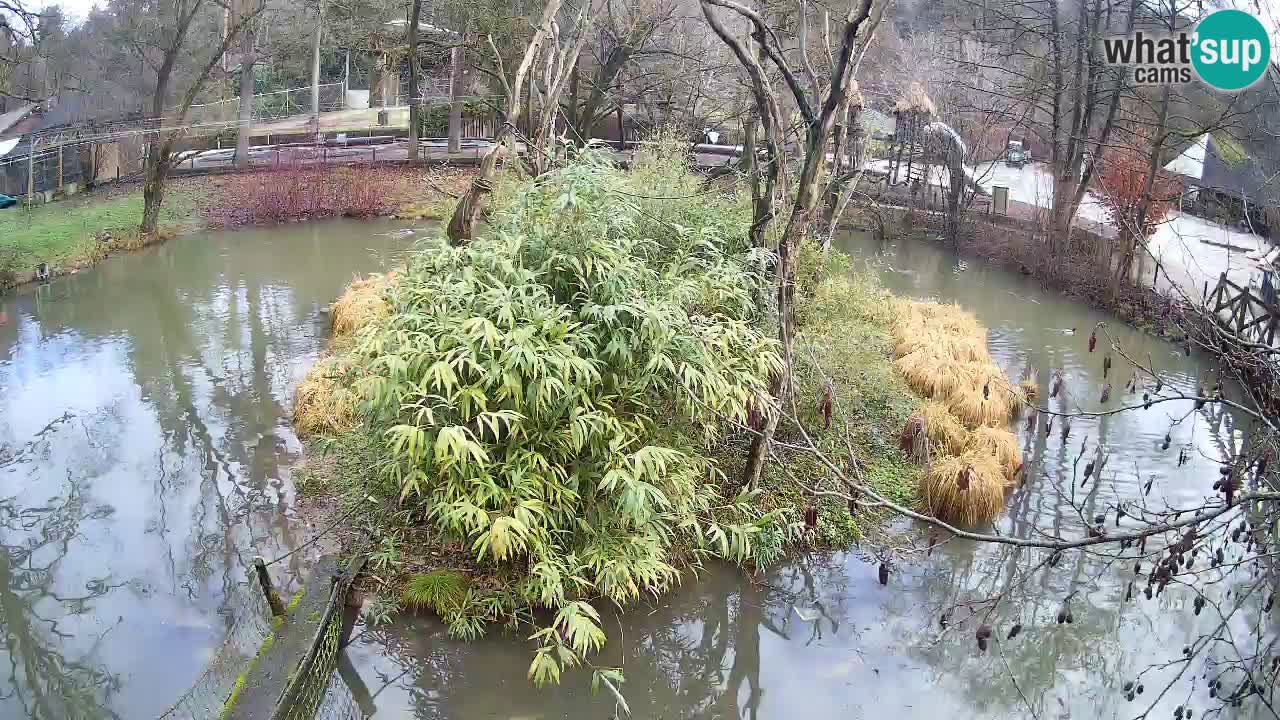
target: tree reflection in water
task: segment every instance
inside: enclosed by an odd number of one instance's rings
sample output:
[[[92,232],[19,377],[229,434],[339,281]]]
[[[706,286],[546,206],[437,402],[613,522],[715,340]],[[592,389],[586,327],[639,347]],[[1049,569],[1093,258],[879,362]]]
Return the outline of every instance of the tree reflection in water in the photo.
[[[634,717],[754,719],[762,717],[763,702],[770,689],[761,673],[764,662],[769,680],[788,684],[795,677],[765,655],[775,645],[820,645],[837,639],[844,646],[854,630],[846,620],[847,579],[839,556],[798,557],[784,566],[751,580],[734,568],[715,567],[656,604],[605,617],[606,624],[617,629],[596,664],[625,667],[626,682],[622,689]],[[378,718],[460,719],[506,717],[609,717],[616,707],[606,691],[591,697],[588,672],[566,674],[562,685],[536,690],[525,679],[528,658],[517,635],[497,631],[471,644],[453,641],[435,618],[404,616],[394,625],[358,631],[349,651],[358,671],[374,695]]]
[[[119,586],[107,576],[87,582],[83,592],[68,593],[58,587],[57,572],[84,520],[101,519],[111,508],[89,508],[78,482],[68,479],[63,494],[41,507],[21,507],[14,496],[0,499],[0,626],[3,630],[3,645],[8,673],[0,699],[0,715],[38,720],[73,720],[118,717],[108,709],[110,697],[121,687],[118,676],[101,668],[94,659],[98,646],[115,625],[111,624],[76,658],[67,657],[64,646],[73,636],[59,628],[59,620],[66,616],[92,612],[92,602]]]

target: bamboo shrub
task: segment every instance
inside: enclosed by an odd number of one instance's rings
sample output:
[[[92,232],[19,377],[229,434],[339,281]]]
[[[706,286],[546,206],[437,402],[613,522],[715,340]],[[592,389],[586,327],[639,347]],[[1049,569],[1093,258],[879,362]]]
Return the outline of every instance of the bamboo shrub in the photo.
[[[740,562],[753,559],[759,533],[781,525],[781,514],[756,511],[749,495],[721,497],[722,476],[704,451],[725,432],[724,417],[746,423],[749,405],[767,406],[769,379],[782,369],[776,341],[761,331],[753,294],[765,283],[746,241],[748,220],[737,197],[695,196],[683,201],[643,199],[654,188],[694,187],[697,182],[673,164],[649,163],[641,184],[588,151],[572,165],[531,183],[492,218],[492,236],[463,247],[430,248],[411,257],[405,270],[385,292],[391,312],[358,333],[354,348],[366,373],[359,386],[367,416],[382,431],[389,460],[383,469],[400,489],[400,496],[446,533],[468,540],[476,563],[520,578],[511,587],[520,604],[553,610],[555,620],[533,636],[538,645],[529,675],[538,684],[555,681],[563,668],[577,665],[606,641],[593,603],[598,597],[621,605],[666,591],[678,581],[681,563],[707,553]]]

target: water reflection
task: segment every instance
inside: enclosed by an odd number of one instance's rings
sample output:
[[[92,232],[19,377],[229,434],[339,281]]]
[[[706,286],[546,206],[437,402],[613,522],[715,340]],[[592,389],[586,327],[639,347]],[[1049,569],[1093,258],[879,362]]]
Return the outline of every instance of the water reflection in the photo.
[[[635,717],[692,718],[935,718],[1105,718],[1138,716],[1182,670],[1181,649],[1222,622],[1216,607],[1234,604],[1240,583],[1256,582],[1245,572],[1203,586],[1210,605],[1199,616],[1192,613],[1193,590],[1175,584],[1153,600],[1123,601],[1134,568],[1102,552],[1070,552],[1050,567],[1045,553],[953,542],[903,558],[886,588],[876,581],[876,566],[854,553],[795,557],[757,578],[716,566],[656,604],[606,619],[610,642],[598,663],[624,667],[626,696]],[[1248,423],[1211,405],[1197,411],[1187,400],[1120,415],[1074,420],[1067,438],[1062,425],[1016,423],[1027,464],[1026,483],[1012,493],[995,531],[1026,538],[1040,528],[1075,536],[1121,502],[1187,506],[1211,494],[1218,460],[1233,454],[1250,430]],[[1042,397],[1047,397],[1052,370],[1062,371],[1069,392],[1052,400],[1054,407],[1098,411],[1103,384],[1116,384],[1110,407],[1140,402],[1142,390],[1125,391],[1129,375],[1102,377],[1102,352],[1087,352],[1088,329],[1112,318],[1085,305],[1045,293],[1032,280],[957,259],[928,244],[880,244],[851,236],[844,249],[877,262],[877,273],[898,293],[961,302],[987,324],[993,357],[1015,378],[1028,363],[1038,369]],[[524,678],[531,649],[520,638],[498,634],[469,645],[451,642],[438,622],[411,617],[390,628],[366,631],[351,649],[352,660],[376,696],[377,717],[466,718],[608,717],[615,711],[610,697],[590,695],[588,673],[567,674],[561,687],[535,691]],[[1127,351],[1155,366],[1166,386],[1188,392],[1220,381],[1205,361],[1111,321],[1107,326]],[[1202,676],[1215,661],[1232,661],[1235,649],[1222,645],[1200,655],[1155,707],[1151,717],[1170,717],[1176,704],[1191,704],[1202,717],[1208,706]],[[1101,442],[1112,455],[1102,476],[1082,485],[1083,466]],[[977,649],[974,633],[980,623],[991,624],[996,638],[986,653]],[[1147,694],[1126,702],[1119,687],[1140,675]],[[1261,614],[1252,607],[1229,624],[1243,633]],[[1243,717],[1270,713],[1256,703],[1234,711]],[[1005,640],[1015,623],[1022,626],[1016,638]],[[1056,622],[1069,609],[1072,622]]]
[[[0,300],[0,544],[0,594],[10,677],[0,681],[0,716],[44,718],[155,717],[200,675],[213,652],[236,624],[247,562],[257,553],[271,558],[293,547],[308,534],[295,517],[288,470],[301,448],[288,423],[291,387],[322,347],[325,329],[323,310],[353,273],[379,268],[407,241],[375,234],[376,226],[339,223],[192,237],[109,261],[96,269]],[[310,559],[302,552],[290,559],[286,574],[303,572]]]

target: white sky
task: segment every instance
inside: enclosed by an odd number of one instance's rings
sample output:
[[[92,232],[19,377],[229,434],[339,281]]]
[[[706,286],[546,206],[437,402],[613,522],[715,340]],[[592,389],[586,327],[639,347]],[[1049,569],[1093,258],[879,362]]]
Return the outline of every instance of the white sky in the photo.
[[[1259,16],[1264,25],[1269,29],[1272,40],[1273,57],[1280,63],[1280,0],[1223,0],[1224,5],[1238,8]],[[104,0],[36,0],[32,4],[36,6],[57,4],[62,7],[65,15],[73,22],[84,18],[95,4],[101,4]]]

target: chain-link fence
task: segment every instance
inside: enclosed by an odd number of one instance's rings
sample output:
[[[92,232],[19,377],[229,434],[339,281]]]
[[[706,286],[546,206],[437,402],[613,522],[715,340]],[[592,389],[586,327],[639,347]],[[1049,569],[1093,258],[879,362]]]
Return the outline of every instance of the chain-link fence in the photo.
[[[279,119],[312,112],[312,86],[307,86],[254,95],[253,118],[258,121]],[[226,100],[192,106],[188,114],[188,121],[193,124],[233,123],[238,121],[240,102],[239,97]],[[344,86],[342,82],[319,85],[320,112],[329,112],[345,109]]]
[[[234,623],[221,644],[212,651],[210,663],[199,679],[156,720],[210,720],[218,718],[239,677],[259,650],[267,636],[271,633],[270,610],[257,583],[246,576],[245,581],[236,587],[223,610],[223,614],[230,616]]]

